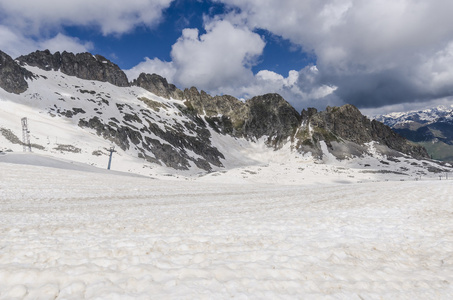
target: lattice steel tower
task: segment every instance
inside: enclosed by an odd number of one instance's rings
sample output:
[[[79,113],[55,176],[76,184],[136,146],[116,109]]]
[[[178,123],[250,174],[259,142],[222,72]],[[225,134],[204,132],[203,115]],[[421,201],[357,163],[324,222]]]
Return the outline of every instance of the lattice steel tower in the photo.
[[[27,118],[25,117],[21,119],[22,123],[23,144],[23,151],[26,152],[27,152],[27,148],[29,152],[31,152],[30,135],[29,136],[30,131],[28,129],[28,125]]]

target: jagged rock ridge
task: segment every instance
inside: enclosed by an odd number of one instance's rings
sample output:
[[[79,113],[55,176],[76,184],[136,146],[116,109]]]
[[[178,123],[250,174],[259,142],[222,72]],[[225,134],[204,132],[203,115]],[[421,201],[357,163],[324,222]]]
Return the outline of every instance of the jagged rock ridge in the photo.
[[[132,84],[142,87],[151,92],[163,97],[184,100],[187,107],[194,115],[203,116],[204,120],[215,130],[222,133],[232,135],[236,137],[242,137],[258,139],[264,136],[269,137],[269,143],[277,147],[281,146],[282,141],[294,134],[295,130],[299,124],[300,120],[300,116],[296,110],[285,100],[279,94],[268,94],[254,97],[245,102],[243,102],[229,95],[216,96],[212,96],[203,91],[199,92],[195,87],[182,91],[178,89],[173,85],[168,83],[165,78],[155,74],[146,74],[142,73]]]
[[[396,151],[419,158],[425,158],[430,157],[424,148],[409,142],[404,138],[393,131],[387,126],[375,120],[370,120],[361,114],[357,108],[351,105],[345,105],[341,107],[328,107],[326,111],[320,112],[313,108],[303,110],[300,114],[278,94],[268,94],[255,97],[247,101],[243,102],[229,95],[217,96],[213,97],[203,91],[199,92],[195,87],[185,89],[181,96],[181,91],[175,92],[174,86],[168,85],[168,91],[160,91],[161,96],[171,94],[186,100],[185,105],[195,114],[203,117],[215,131],[239,137],[257,139],[264,136],[268,137],[268,145],[277,148],[281,147],[286,141],[291,140],[299,151],[310,152],[321,155],[320,141],[326,142],[330,149],[334,150],[333,142],[342,151],[333,151],[338,158],[343,158],[349,155],[361,155],[366,152],[365,148],[359,146],[374,141]],[[146,78],[142,74],[140,78]],[[160,84],[161,88],[166,85]],[[145,84],[141,85],[146,88]]]
[[[91,80],[95,80],[103,82],[108,82],[117,86],[124,87],[130,86],[126,74],[116,65],[101,55],[93,55],[89,53],[83,53],[75,54],[64,51],[63,53],[57,52],[52,55],[48,49],[43,51],[37,51],[27,55],[18,57],[17,59],[22,65],[26,64],[30,66],[38,67],[44,70],[59,70],[63,73],[70,76],[75,76],[82,79]]]
[[[138,86],[143,88],[161,97],[168,99],[172,98],[175,99],[182,99],[184,96],[182,91],[178,89],[175,85],[168,83],[166,79],[159,75],[155,74],[149,74],[141,73],[138,78],[133,80],[132,85]]]
[[[0,87],[6,91],[12,93],[18,94],[22,93],[26,91],[28,87],[26,80],[32,78],[33,74],[27,70],[21,67],[8,55],[0,50]]]
[[[332,149],[334,148],[333,144],[345,141],[351,142],[360,145],[374,141],[389,148],[412,156],[418,158],[428,158],[429,156],[425,149],[421,146],[409,142],[404,138],[396,133],[389,127],[375,120],[370,120],[366,117],[362,115],[358,109],[352,105],[347,104],[340,107],[328,107],[325,111],[319,112],[315,109],[310,109],[302,112],[302,124],[299,130],[300,143],[299,145],[301,149],[308,148],[306,149],[315,148],[316,143],[322,140]]]
[[[184,95],[188,105],[192,108],[194,112],[200,115],[204,115],[209,124],[216,130],[220,132],[238,137],[242,137],[258,139],[264,136],[269,137],[269,144],[278,148],[282,142],[292,135],[299,124],[300,116],[296,110],[285,100],[279,94],[268,94],[254,97],[246,102],[242,102],[235,98],[228,95],[212,97],[203,91],[200,93],[193,87],[184,91]]]

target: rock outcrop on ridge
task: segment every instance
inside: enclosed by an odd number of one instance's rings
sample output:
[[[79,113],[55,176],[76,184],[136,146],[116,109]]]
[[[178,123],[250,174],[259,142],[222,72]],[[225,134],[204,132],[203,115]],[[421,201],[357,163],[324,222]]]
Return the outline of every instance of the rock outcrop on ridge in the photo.
[[[33,77],[33,74],[27,70],[21,67],[8,55],[0,50],[0,87],[6,91],[12,93],[18,94],[22,93],[26,91],[28,87],[26,80]]]
[[[299,124],[300,116],[296,110],[285,100],[279,94],[268,94],[254,97],[244,102],[228,95],[218,96],[212,97],[203,91],[199,92],[193,87],[184,91],[184,95],[188,105],[197,115],[204,115],[206,120],[213,128],[219,132],[232,135],[236,137],[242,137],[258,139],[264,136],[268,137],[269,145],[279,148],[284,140],[293,135]]]
[[[362,114],[354,105],[347,104],[340,107],[329,107],[324,111],[319,112],[313,108],[302,111],[302,122],[297,135],[299,148],[307,150],[312,149],[317,149],[316,145],[321,141],[325,141],[328,147],[333,150],[340,143],[351,142],[357,145],[362,145],[373,141],[392,149],[417,158],[428,158],[429,156],[425,148],[410,142],[396,133],[389,127],[375,120],[370,120]],[[353,151],[348,154],[354,154],[357,150],[357,146]]]
[[[38,67],[44,70],[59,70],[63,73],[70,76],[75,76],[81,79],[90,80],[95,80],[104,82],[108,82],[119,87],[125,87],[129,86],[128,78],[125,74],[117,65],[100,55],[93,55],[89,53],[83,53],[75,54],[64,51],[63,53],[57,52],[52,55],[48,49],[43,51],[37,51],[27,55],[18,57],[17,59],[22,65],[26,64],[30,66]]]
[[[175,85],[168,83],[166,79],[159,75],[155,74],[151,74],[141,73],[138,78],[133,80],[132,85],[138,86],[143,88],[153,93],[158,96],[168,99],[172,98],[175,99],[182,99],[184,96],[182,91],[178,89]]]

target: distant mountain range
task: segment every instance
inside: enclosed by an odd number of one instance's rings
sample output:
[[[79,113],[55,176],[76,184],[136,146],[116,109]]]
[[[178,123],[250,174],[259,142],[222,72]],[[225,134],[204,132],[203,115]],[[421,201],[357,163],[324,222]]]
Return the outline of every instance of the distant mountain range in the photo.
[[[355,106],[327,107],[324,112],[311,108],[298,112],[278,94],[267,94],[254,97],[244,102],[228,95],[212,96],[194,87],[182,90],[167,82],[165,78],[155,74],[143,74],[131,81],[117,65],[101,56],[88,53],[51,53],[47,51],[38,51],[14,59],[0,51],[0,152],[21,151],[24,144],[20,118],[27,117],[30,121],[30,145],[34,151],[64,157],[98,166],[103,166],[111,145],[116,146],[117,167],[125,171],[148,174],[145,169],[162,169],[182,172],[203,173],[256,163],[259,159],[258,149],[266,148],[267,153],[292,153],[326,163],[329,159],[342,160],[375,157],[377,167],[385,169],[393,164],[402,163],[420,167],[420,172],[441,172],[443,167],[435,162],[429,162],[429,156],[424,147],[415,144],[396,134],[390,127],[362,115]],[[424,163],[410,162],[408,158],[423,159]],[[398,165],[398,170],[409,169]]]
[[[428,109],[417,111],[413,111],[402,113],[393,113],[374,117],[375,119],[391,127],[396,132],[404,137],[425,147],[432,158],[447,161],[453,161],[453,105],[449,106],[440,106]]]

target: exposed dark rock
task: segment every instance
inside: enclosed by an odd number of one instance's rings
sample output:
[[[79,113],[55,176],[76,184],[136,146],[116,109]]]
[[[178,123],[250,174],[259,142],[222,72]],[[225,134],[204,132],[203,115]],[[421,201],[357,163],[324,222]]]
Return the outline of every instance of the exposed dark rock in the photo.
[[[28,85],[26,79],[33,78],[33,74],[19,65],[8,55],[0,50],[0,87],[6,91],[10,93],[20,94],[24,92],[28,89]]]
[[[162,109],[166,109],[167,107],[161,102],[156,101],[149,99],[145,97],[140,97],[137,99],[145,103],[148,107],[152,109],[156,112],[159,112],[161,108]]]
[[[14,144],[18,144],[24,146],[29,146],[25,144],[9,129],[1,128],[0,128],[0,133],[9,141]],[[46,148],[43,146],[38,144],[32,143],[28,145],[31,147],[34,148],[41,150],[43,150]]]
[[[301,115],[301,119],[303,120],[307,120],[312,117],[312,116],[318,112],[316,108],[307,108],[307,110],[302,110]]]
[[[156,157],[168,166],[172,167],[179,166],[178,168],[186,168],[182,166],[189,166],[189,161],[193,161],[196,165],[205,170],[211,170],[211,166],[209,164],[220,167],[222,164],[220,158],[224,159],[224,155],[216,148],[211,145],[210,138],[211,136],[209,130],[206,129],[204,124],[201,126],[190,123],[192,128],[185,128],[192,129],[196,134],[196,136],[185,135],[184,128],[175,128],[167,126],[164,131],[156,123],[149,122],[148,130],[171,145],[174,149],[169,154],[167,146],[165,146],[166,152],[156,151],[159,144],[155,141],[153,148],[150,149]],[[187,154],[186,150],[189,150],[203,158],[201,159],[195,159]],[[177,154],[181,158],[174,159]],[[178,151],[174,150],[176,149],[181,149]]]
[[[57,144],[59,145],[53,149],[59,151],[64,152],[81,153],[82,149],[79,148],[72,145]]]
[[[0,132],[7,140],[13,144],[16,144],[23,145],[23,143],[10,129],[2,128],[0,126]]]
[[[244,129],[245,134],[258,138],[265,136],[270,137],[274,146],[279,146],[289,137],[293,136],[300,122],[300,116],[296,110],[285,100],[278,94],[267,94],[260,96],[254,97],[246,102],[249,108],[249,114],[247,119],[245,120]]]
[[[103,138],[112,142],[119,146],[122,150],[126,150],[130,148],[129,139],[134,142],[140,141],[141,137],[140,132],[134,130],[127,126],[120,126],[115,123],[109,124],[104,124],[96,115],[87,121],[84,119],[80,119],[78,125],[81,127],[87,127],[95,130],[98,135],[103,137]],[[136,136],[140,134],[140,137]]]
[[[109,122],[105,125],[98,117],[94,117],[88,120],[82,119],[79,122],[79,126],[94,129],[98,135],[114,143],[124,150],[130,149],[132,143],[141,152],[140,157],[154,163],[162,163],[169,167],[177,169],[186,170],[190,168],[192,162],[198,167],[207,171],[212,169],[211,165],[220,167],[223,164],[219,160],[224,158],[223,154],[216,148],[212,146],[210,139],[211,135],[204,122],[199,118],[192,115],[192,121],[183,124],[177,123],[171,126],[165,124],[165,130],[160,127],[157,122],[151,119],[149,112],[145,114],[143,109],[138,113],[134,113],[132,107],[130,113],[123,112],[124,105],[117,105],[118,108],[122,115],[122,125],[116,118],[111,118]],[[145,133],[153,134],[161,139],[159,140],[146,136]],[[198,157],[192,157],[189,152],[195,153]],[[190,136],[185,133],[190,131]],[[154,157],[149,154],[153,153]]]
[[[126,75],[117,65],[100,55],[93,55],[89,53],[82,53],[76,54],[65,52],[61,53],[57,52],[52,55],[48,49],[43,51],[39,51],[20,57],[16,59],[22,64],[38,67],[44,70],[59,70],[63,73],[70,76],[75,76],[82,79],[108,82],[117,86],[123,87],[130,86]]]
[[[352,105],[348,104],[340,107],[327,107],[326,111],[318,112],[313,109],[302,111],[302,121],[297,136],[299,140],[297,147],[300,148],[308,147],[314,149],[319,148],[318,142],[322,140],[331,148],[333,143],[348,141],[360,145],[375,141],[392,149],[412,156],[418,158],[429,158],[425,148],[410,142],[393,131],[387,126],[375,120],[371,121],[366,117],[362,115],[358,109]]]
[[[86,112],[81,108],[73,108],[73,114],[76,115],[79,113],[85,114]]]
[[[217,131],[223,133],[230,134],[234,136],[244,136],[243,128],[245,121],[248,117],[249,113],[249,108],[245,103],[240,101],[234,97],[227,95],[212,97],[203,91],[199,92],[194,86],[192,88],[184,90],[184,99],[186,99],[185,103],[189,110],[196,114],[205,116],[205,118],[210,125]]]
[[[281,146],[281,142],[293,135],[299,124],[300,120],[300,116],[296,110],[278,94],[268,94],[252,98],[244,103],[233,97],[228,95],[218,96],[212,97],[203,91],[199,92],[194,86],[192,88],[184,90],[184,96],[188,109],[199,115],[204,115],[206,120],[210,126],[219,132],[232,135],[237,137],[258,138],[265,136],[269,136],[269,143],[276,147]]]
[[[59,51],[53,54],[48,50],[40,51],[39,50],[29,54],[16,58],[22,65],[26,64],[30,66],[37,67],[44,70],[48,71],[52,70],[56,71],[60,69],[62,61],[62,57]]]
[[[412,156],[416,158],[430,158],[429,154],[423,146],[415,144],[407,140],[392,130],[386,125],[375,120],[371,121],[372,129],[372,135],[375,140],[381,143],[386,145],[390,148]]]
[[[169,84],[166,79],[156,74],[149,74],[141,73],[138,78],[133,80],[132,85],[141,87],[153,93],[158,96],[168,99],[172,98],[175,99],[179,99],[179,100],[183,99],[183,92],[177,88],[174,84]]]

